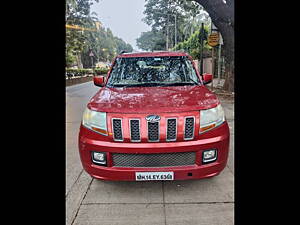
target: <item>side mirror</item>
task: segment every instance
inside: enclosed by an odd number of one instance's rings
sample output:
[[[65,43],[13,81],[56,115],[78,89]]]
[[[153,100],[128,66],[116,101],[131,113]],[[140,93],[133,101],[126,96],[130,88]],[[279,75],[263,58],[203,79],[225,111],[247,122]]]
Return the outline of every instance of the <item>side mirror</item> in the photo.
[[[203,81],[204,85],[205,85],[212,82],[213,76],[212,74],[205,73],[201,76],[203,76]]]
[[[94,81],[94,85],[96,86],[103,87],[105,83],[105,77],[103,76],[94,76],[93,81]]]

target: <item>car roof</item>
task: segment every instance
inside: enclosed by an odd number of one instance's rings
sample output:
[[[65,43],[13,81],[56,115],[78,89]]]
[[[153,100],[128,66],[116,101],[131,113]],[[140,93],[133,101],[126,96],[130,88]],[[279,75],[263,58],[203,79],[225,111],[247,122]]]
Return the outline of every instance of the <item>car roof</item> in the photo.
[[[188,54],[184,52],[174,51],[154,51],[152,52],[140,52],[124,53],[117,56],[118,57],[122,58],[129,57],[156,57],[173,56],[189,56]]]

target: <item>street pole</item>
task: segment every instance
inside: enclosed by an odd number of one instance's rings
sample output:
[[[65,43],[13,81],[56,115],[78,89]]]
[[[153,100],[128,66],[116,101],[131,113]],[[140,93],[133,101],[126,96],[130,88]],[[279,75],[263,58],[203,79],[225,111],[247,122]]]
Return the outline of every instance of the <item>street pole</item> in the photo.
[[[203,71],[203,48],[204,32],[204,23],[201,23],[200,38],[201,51],[200,52],[200,74],[202,77]]]
[[[177,17],[175,13],[175,52],[177,47],[176,44],[177,46]]]
[[[221,34],[219,32],[220,38],[219,44],[218,55],[218,86],[220,83],[220,81],[221,77],[220,79],[221,71],[221,50],[222,46],[221,48],[223,42]]]
[[[213,86],[214,74],[214,64],[215,66],[214,57],[214,47],[212,47],[212,79],[211,86],[211,90],[213,90]],[[214,26],[211,20],[211,30],[210,32],[211,34],[214,29]]]
[[[220,84],[220,79],[221,65],[221,44],[219,44],[218,53],[218,69],[217,73],[218,75],[218,84]]]
[[[167,14],[167,32],[166,47],[166,51],[168,51],[169,47],[169,42],[168,44],[169,38],[169,14]]]
[[[89,56],[91,57],[91,61],[92,65],[91,65],[93,73],[94,75],[95,73],[95,72],[93,64],[93,59],[94,55],[92,51],[92,49],[90,49],[90,53]]]
[[[215,47],[212,47],[212,73],[214,78],[215,66],[215,62],[214,51]],[[211,90],[213,90],[213,80],[215,79],[212,79],[211,86]]]
[[[212,46],[212,69],[213,79],[211,84],[211,88],[213,91],[213,83],[215,72],[215,46]],[[215,32],[219,33],[218,29],[215,26],[212,22],[211,20],[211,32],[209,33],[213,34],[211,33]]]

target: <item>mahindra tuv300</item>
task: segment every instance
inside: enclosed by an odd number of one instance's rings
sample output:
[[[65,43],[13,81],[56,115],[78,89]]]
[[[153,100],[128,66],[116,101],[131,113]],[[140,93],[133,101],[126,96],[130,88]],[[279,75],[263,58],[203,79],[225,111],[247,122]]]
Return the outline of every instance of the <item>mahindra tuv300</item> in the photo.
[[[94,84],[101,87],[94,97],[89,102],[83,116],[79,134],[79,153],[84,170],[94,178],[108,180],[134,180],[138,181],[151,180],[177,180],[206,178],[218,175],[223,170],[227,163],[229,144],[229,128],[225,118],[224,111],[218,99],[205,85],[212,81],[212,74],[199,74],[192,59],[188,54],[181,52],[145,52],[141,53],[123,53],[116,57],[107,76],[94,76]]]

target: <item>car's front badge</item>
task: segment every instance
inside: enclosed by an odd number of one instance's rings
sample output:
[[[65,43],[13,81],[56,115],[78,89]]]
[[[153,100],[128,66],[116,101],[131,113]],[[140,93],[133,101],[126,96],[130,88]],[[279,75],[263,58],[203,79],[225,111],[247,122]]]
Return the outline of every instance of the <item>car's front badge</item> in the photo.
[[[153,123],[160,121],[160,116],[156,115],[149,115],[145,118],[148,122]]]

